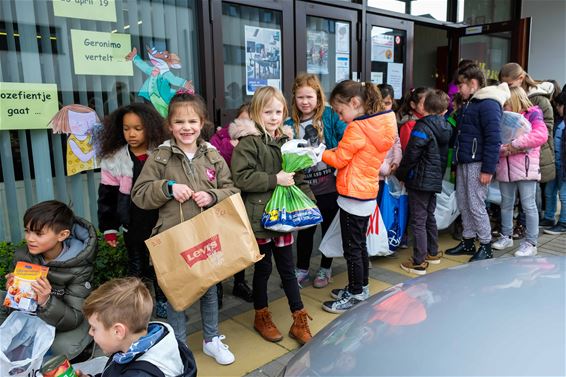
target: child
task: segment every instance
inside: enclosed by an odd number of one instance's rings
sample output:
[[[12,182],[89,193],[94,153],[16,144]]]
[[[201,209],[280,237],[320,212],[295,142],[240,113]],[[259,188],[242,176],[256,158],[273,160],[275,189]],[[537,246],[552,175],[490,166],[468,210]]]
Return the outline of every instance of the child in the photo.
[[[231,134],[239,140],[232,157],[232,171],[235,185],[241,189],[250,222],[259,246],[260,252],[265,255],[263,259],[255,263],[253,279],[253,293],[255,313],[254,328],[264,339],[273,342],[279,342],[283,337],[273,322],[268,307],[267,286],[272,270],[272,255],[275,261],[294,321],[288,334],[302,344],[308,342],[312,337],[307,321],[310,317],[304,308],[294,270],[292,249],[293,237],[292,233],[280,233],[264,229],[261,224],[261,218],[264,212],[266,203],[270,200],[276,185],[291,186],[297,182],[297,186],[313,199],[313,195],[307,183],[302,181],[302,172],[288,173],[281,170],[282,162],[281,147],[289,138],[282,130],[283,121],[287,115],[286,101],[282,93],[273,87],[266,86],[256,90],[250,105],[250,116],[254,124],[247,124],[231,129]]]
[[[397,133],[394,144],[387,154],[381,165],[379,176],[379,189],[377,199],[377,203],[380,204],[383,193],[385,178],[393,174],[394,174],[400,163],[402,158],[402,150],[399,136]],[[395,111],[394,90],[392,86],[388,84],[379,84],[377,86],[383,99],[384,111],[391,110]]]
[[[548,135],[541,110],[530,102],[525,91],[520,87],[510,87],[511,98],[505,103],[505,110],[520,113],[531,123],[531,131],[518,137],[507,144],[502,145],[500,149],[500,155],[496,170],[496,174],[501,194],[501,235],[492,245],[492,249],[503,250],[513,246],[512,232],[513,228],[513,216],[516,190],[519,190],[521,205],[525,214],[526,230],[526,236],[519,248],[513,255],[518,256],[533,256],[537,254],[537,247],[539,218],[536,203],[536,188],[541,176],[539,165],[541,146],[547,141]]]
[[[324,310],[334,313],[341,313],[353,307],[369,297],[368,272],[369,261],[366,244],[366,235],[370,215],[375,211],[378,188],[377,183],[381,164],[396,138],[396,119],[393,110],[384,111],[380,93],[372,83],[359,82],[347,80],[339,83],[332,91],[330,102],[342,120],[348,123],[344,136],[336,149],[323,152],[322,159],[325,163],[338,169],[337,178],[338,204],[340,208],[340,223],[343,249],[348,269],[348,285],[343,289],[333,289],[331,295],[337,300],[324,302],[322,306]]]
[[[436,193],[442,192],[442,180],[447,164],[448,146],[452,131],[450,127],[443,116],[449,106],[449,98],[447,94],[440,90],[429,91],[425,99],[423,109],[422,118],[417,121],[396,175],[404,183],[408,190],[409,207],[411,214],[410,221],[414,239],[413,246],[413,256],[408,262],[403,262],[400,266],[404,271],[424,276],[429,263],[436,264],[440,263],[441,254],[438,250],[438,233],[434,214],[436,206]]]
[[[339,116],[327,105],[323,89],[316,75],[303,73],[296,77],[293,88],[292,109],[291,117],[286,120],[285,124],[293,127],[295,137],[307,140],[309,146],[317,147],[323,142],[328,149],[335,148],[342,137],[346,124],[339,120]],[[323,219],[321,226],[323,237],[338,211],[336,185],[335,170],[323,162],[319,162],[314,166],[305,170],[305,180],[309,185],[315,196],[317,205],[321,212]],[[309,269],[316,227],[311,227],[299,231],[297,237],[297,265],[295,272],[299,286],[303,287],[309,280]],[[322,288],[328,285],[331,278],[331,267],[332,259],[322,255],[320,267],[313,282],[314,288]]]
[[[402,105],[399,111],[399,115],[400,119],[399,124],[399,134],[401,146],[403,151],[405,150],[411,134],[412,130],[418,119],[422,118],[423,106],[425,97],[431,89],[424,87],[420,87],[410,91],[410,92],[406,94]]]
[[[85,301],[83,308],[83,312],[90,325],[90,333],[96,343],[109,358],[102,373],[95,376],[99,377],[130,376],[196,376],[196,365],[192,354],[185,344],[175,339],[172,327],[168,324],[160,322],[149,322],[152,313],[153,303],[151,294],[140,279],[132,277],[127,278],[113,279],[105,283],[95,290]],[[86,376],[81,371],[76,370],[78,376]]]
[[[81,311],[84,299],[90,294],[93,275],[93,268],[97,250],[97,238],[95,228],[84,219],[75,217],[71,209],[63,203],[53,200],[42,202],[31,207],[26,211],[23,218],[26,244],[15,251],[11,267],[9,271],[13,271],[17,262],[22,261],[49,267],[47,278],[41,278],[32,283],[32,287],[37,296],[38,307],[37,316],[56,329],[55,338],[50,351],[55,355],[66,355],[69,360],[78,356],[92,340],[88,334],[88,324]],[[11,272],[7,277],[7,287],[11,284],[13,277]]]
[[[566,139],[565,126],[566,84],[562,91],[555,99],[557,111],[561,121],[555,128],[554,140],[556,168],[556,176],[555,180],[551,181],[547,184],[545,189],[546,203],[545,215],[543,220],[541,220],[541,224],[545,221],[548,228],[544,229],[544,233],[554,235],[566,234]],[[558,194],[561,204],[560,212],[558,222],[555,224],[556,200]]]
[[[156,315],[160,318],[166,318],[167,314],[166,298],[156,282],[155,272],[149,262],[149,252],[143,240],[149,239],[158,217],[158,210],[142,210],[131,201],[130,194],[132,186],[136,181],[150,152],[165,140],[166,134],[163,118],[151,105],[135,103],[116,109],[108,118],[99,139],[101,162],[101,182],[99,187],[98,210],[99,227],[107,244],[116,248],[118,229],[122,226],[124,230],[124,240],[128,255],[128,275],[146,279],[153,282],[156,296]]]
[[[152,234],[160,233],[180,223],[180,202],[184,219],[189,219],[238,191],[233,185],[227,165],[216,149],[200,139],[201,131],[207,120],[206,104],[200,96],[181,91],[170,101],[167,122],[172,138],[161,145],[149,157],[132,191],[132,199],[137,206],[146,209],[159,209],[159,218]],[[200,305],[203,329],[203,353],[216,359],[217,363],[224,365],[230,364],[235,360],[234,356],[222,342],[224,336],[218,333],[218,308],[215,284],[200,298]],[[186,342],[186,328],[187,318],[184,311],[176,311],[168,304],[168,321],[174,329],[176,338],[182,342]]]
[[[236,123],[250,121],[249,114],[249,103],[244,103],[239,107],[235,120],[229,126],[221,128],[214,134],[210,140],[211,144],[216,147],[221,155],[225,160],[230,168],[231,165],[231,160],[234,147],[238,144],[238,140],[231,137],[229,130],[231,125]],[[242,270],[234,275],[234,284],[232,292],[234,296],[239,297],[248,302],[252,302],[253,300],[252,290],[247,284],[245,277],[245,270]],[[222,283],[218,283],[217,288],[220,292],[222,289]],[[223,295],[218,294],[220,301],[222,296]],[[222,306],[219,301],[219,306]]]
[[[467,101],[458,112],[457,119],[458,134],[456,141],[456,158],[457,164],[456,191],[458,206],[461,214],[463,230],[462,235],[463,239],[456,247],[446,250],[446,255],[473,255],[470,261],[492,258],[491,243],[491,227],[485,204],[488,186],[492,179],[499,157],[499,150],[501,142],[500,131],[500,125],[503,105],[510,96],[507,84],[486,87],[486,80],[483,72],[479,66],[473,64],[460,69],[458,73],[459,90],[463,100]],[[480,241],[480,247],[476,252],[475,243],[476,236]]]

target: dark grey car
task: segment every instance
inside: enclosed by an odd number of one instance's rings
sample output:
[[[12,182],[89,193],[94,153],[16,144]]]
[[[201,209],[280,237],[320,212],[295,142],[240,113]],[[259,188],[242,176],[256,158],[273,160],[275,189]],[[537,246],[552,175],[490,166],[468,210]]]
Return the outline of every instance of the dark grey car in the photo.
[[[440,271],[399,284],[379,293],[333,321],[321,331],[291,359],[286,368],[284,376],[566,376],[566,257],[546,257],[542,258],[504,258],[472,263]]]

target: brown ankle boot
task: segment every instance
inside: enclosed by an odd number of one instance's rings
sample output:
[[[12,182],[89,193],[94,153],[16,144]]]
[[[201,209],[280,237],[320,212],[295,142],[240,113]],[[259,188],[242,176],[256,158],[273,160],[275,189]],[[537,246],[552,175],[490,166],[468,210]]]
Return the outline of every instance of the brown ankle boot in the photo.
[[[281,341],[283,337],[275,325],[272,320],[271,314],[266,306],[265,308],[255,311],[254,328],[265,340],[272,342],[276,342]]]
[[[304,344],[311,340],[312,336],[308,323],[307,318],[311,320],[313,318],[308,314],[304,308],[292,313],[293,319],[293,323],[289,331],[289,335],[293,338],[297,340],[300,344]]]

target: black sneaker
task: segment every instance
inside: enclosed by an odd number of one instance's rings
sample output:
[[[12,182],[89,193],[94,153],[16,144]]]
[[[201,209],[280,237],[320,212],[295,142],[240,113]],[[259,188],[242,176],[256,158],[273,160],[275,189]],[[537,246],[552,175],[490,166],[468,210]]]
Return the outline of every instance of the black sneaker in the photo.
[[[544,229],[543,231],[545,234],[556,235],[566,234],[566,223],[562,222],[558,222],[557,224],[552,227],[548,229]]]
[[[340,314],[352,308],[364,300],[363,293],[356,295],[352,295],[350,292],[346,291],[343,296],[343,298],[335,301],[327,301],[322,304],[322,308],[326,311],[331,313]]]
[[[546,227],[551,228],[549,227],[553,227],[557,224],[554,221],[554,220],[543,218],[545,219],[540,220],[539,223],[539,227]]]
[[[249,302],[253,302],[253,296],[252,289],[247,285],[245,281],[236,283],[235,282],[232,292],[233,295],[242,299],[245,301]]]

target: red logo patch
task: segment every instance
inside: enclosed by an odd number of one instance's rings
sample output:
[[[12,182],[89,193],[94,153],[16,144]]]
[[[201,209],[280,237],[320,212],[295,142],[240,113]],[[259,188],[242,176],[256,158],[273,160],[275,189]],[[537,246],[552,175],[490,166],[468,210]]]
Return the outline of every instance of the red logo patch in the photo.
[[[218,253],[222,252],[221,246],[218,234],[181,253],[181,255],[189,266],[190,267],[201,261],[206,260],[210,257]]]

